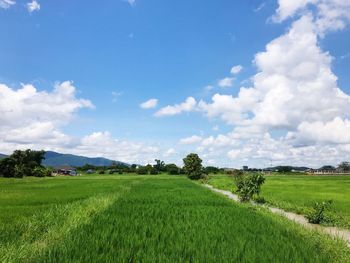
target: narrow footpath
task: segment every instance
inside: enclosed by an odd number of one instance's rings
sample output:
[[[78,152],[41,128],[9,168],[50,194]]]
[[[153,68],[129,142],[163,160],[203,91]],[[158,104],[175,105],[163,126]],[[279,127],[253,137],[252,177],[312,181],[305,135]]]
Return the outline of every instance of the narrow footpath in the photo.
[[[339,227],[329,227],[316,224],[313,224],[309,223],[307,219],[303,216],[292,212],[288,212],[283,210],[279,208],[273,207],[266,205],[259,205],[268,209],[273,213],[283,216],[289,219],[310,229],[314,229],[338,238],[343,239],[347,244],[349,248],[350,246],[350,230],[338,228]],[[213,186],[206,184],[204,184],[204,186],[212,190],[212,191],[220,193],[232,200],[239,202],[239,200],[238,196],[229,191],[227,191],[215,188]],[[256,205],[260,204],[254,203],[252,204]]]

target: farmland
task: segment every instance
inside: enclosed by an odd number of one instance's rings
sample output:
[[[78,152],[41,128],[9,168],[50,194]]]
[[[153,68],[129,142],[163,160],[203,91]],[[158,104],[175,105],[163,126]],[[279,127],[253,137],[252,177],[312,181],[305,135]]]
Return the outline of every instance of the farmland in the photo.
[[[0,178],[0,262],[135,262],[215,262],[219,259],[223,262],[345,262],[350,260],[349,250],[345,247],[344,243],[305,229],[283,218],[270,214],[263,209],[235,203],[181,176],[172,177],[163,175],[153,176],[97,176],[43,178],[7,179]]]
[[[284,209],[302,214],[305,214],[312,209],[313,203],[326,200],[333,200],[333,211],[331,211],[334,221],[334,225],[350,228],[350,176],[318,176],[296,175],[273,175],[269,176],[266,176],[266,182],[262,187],[262,195],[268,203]],[[233,178],[226,175],[216,175],[211,177],[208,183],[215,187],[227,190],[234,191],[235,189]]]

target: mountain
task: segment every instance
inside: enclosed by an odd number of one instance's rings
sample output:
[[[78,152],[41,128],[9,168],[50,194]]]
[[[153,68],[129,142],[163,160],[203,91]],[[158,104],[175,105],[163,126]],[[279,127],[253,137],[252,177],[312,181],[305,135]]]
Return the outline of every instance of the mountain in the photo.
[[[113,162],[117,162],[115,163],[120,164],[129,165],[127,164],[122,162],[116,161],[101,157],[96,157],[94,158],[81,156],[70,154],[64,154],[51,151],[47,151],[45,154],[45,160],[43,160],[43,165],[48,166],[54,166],[52,167],[65,165],[74,166],[82,166],[86,164],[88,164],[96,166],[110,166]]]
[[[116,161],[111,160],[106,158],[98,157],[93,158],[69,154],[64,154],[51,151],[47,151],[45,154],[45,160],[43,160],[42,164],[46,166],[54,166],[52,167],[59,166],[67,165],[70,166],[82,166],[86,164],[88,164],[96,166],[109,166],[113,163],[111,162],[116,162],[117,164],[128,165],[128,164],[122,162]],[[0,159],[2,159],[8,156],[9,155],[1,154],[0,152]]]

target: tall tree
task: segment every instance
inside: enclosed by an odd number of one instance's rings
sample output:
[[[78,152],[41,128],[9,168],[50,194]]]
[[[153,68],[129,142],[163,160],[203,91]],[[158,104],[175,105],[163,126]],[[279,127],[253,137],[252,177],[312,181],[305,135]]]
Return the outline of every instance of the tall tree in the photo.
[[[26,150],[15,150],[12,155],[2,160],[0,164],[0,174],[5,177],[18,177],[31,176],[35,176],[35,167],[41,167],[42,160],[44,159],[45,151],[36,151],[28,149]]]
[[[350,171],[350,162],[344,162],[346,161],[342,162],[338,165],[338,168],[342,170],[342,171],[346,171],[346,172]]]
[[[202,161],[197,154],[193,153],[192,153],[188,155],[183,159],[184,165],[183,170],[184,168],[185,173],[190,179],[195,180],[199,179],[203,177],[202,165]]]
[[[155,163],[154,167],[158,172],[161,172],[165,170],[165,162],[158,159],[155,159],[156,165]]]

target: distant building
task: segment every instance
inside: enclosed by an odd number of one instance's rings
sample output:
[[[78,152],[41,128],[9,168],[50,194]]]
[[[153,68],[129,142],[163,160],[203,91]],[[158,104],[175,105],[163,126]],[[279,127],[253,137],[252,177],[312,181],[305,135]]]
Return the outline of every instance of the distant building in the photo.
[[[326,165],[328,166],[324,166],[318,169],[308,169],[306,172],[309,174],[325,175],[332,174],[348,174],[350,173],[342,170],[343,169],[336,168],[332,166],[330,166]]]
[[[54,169],[54,173],[60,175],[65,175],[76,176],[77,174],[76,168],[69,166],[58,166],[60,167],[55,167]]]
[[[248,171],[249,167],[247,166],[243,166],[243,171]]]

